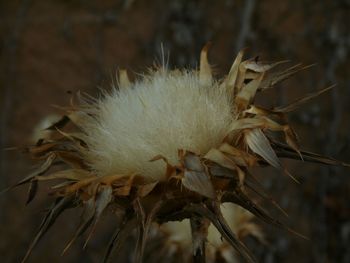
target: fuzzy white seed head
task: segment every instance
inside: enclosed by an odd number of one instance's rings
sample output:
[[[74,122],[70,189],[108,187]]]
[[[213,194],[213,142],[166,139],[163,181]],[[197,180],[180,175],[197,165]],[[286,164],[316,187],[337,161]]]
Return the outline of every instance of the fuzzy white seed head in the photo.
[[[87,135],[84,139],[90,149],[85,156],[92,169],[101,175],[122,174],[135,172],[153,180],[164,180],[165,171],[165,164],[160,161],[152,162],[148,161],[159,154],[166,157],[171,164],[176,164],[178,160],[178,150],[182,149],[192,151],[199,154],[204,154],[212,148],[220,145],[226,135],[233,120],[232,99],[227,93],[225,89],[219,86],[219,82],[212,80],[206,82],[200,81],[198,71],[170,71],[162,69],[145,76],[140,80],[126,89],[114,89],[111,93],[104,96],[96,105],[94,111],[94,116],[80,125]]]

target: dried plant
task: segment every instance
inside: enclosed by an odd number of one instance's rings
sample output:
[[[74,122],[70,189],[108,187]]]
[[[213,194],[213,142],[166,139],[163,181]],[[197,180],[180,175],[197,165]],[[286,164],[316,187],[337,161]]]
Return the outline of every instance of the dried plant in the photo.
[[[286,106],[266,108],[253,104],[256,94],[267,90],[306,67],[300,64],[280,69],[285,62],[266,63],[253,59],[243,60],[243,50],[238,54],[227,76],[221,80],[214,79],[207,58],[208,45],[201,52],[199,70],[171,70],[161,67],[151,71],[134,83],[130,83],[126,71],[119,71],[118,85],[111,93],[106,93],[99,99],[84,97],[77,106],[73,104],[65,109],[66,113],[62,119],[49,127],[49,137],[40,139],[35,145],[26,148],[31,157],[42,162],[38,169],[12,187],[29,184],[28,204],[35,197],[38,184],[44,181],[58,180],[51,193],[55,198],[25,256],[23,262],[27,259],[33,248],[66,209],[80,207],[84,208],[82,219],[76,231],[64,250],[68,249],[75,240],[86,232],[88,242],[103,212],[108,208],[120,218],[120,223],[112,236],[104,257],[104,263],[109,260],[113,251],[118,251],[126,237],[135,229],[138,236],[133,262],[142,262],[149,230],[162,228],[172,238],[181,231],[169,222],[187,220],[192,242],[192,250],[188,255],[196,262],[215,261],[218,254],[228,262],[233,262],[231,249],[225,250],[229,246],[248,262],[257,261],[240,239],[241,233],[252,234],[263,240],[261,230],[250,221],[250,216],[236,224],[240,229],[232,230],[232,221],[239,213],[229,216],[222,209],[226,203],[236,204],[264,222],[297,234],[268,213],[247,193],[255,191],[263,200],[268,200],[279,209],[277,204],[265,194],[249,172],[249,168],[271,166],[281,170],[296,181],[282,165],[279,158],[288,158],[331,165],[347,165],[342,162],[300,149],[296,135],[285,115],[309,100],[330,89],[330,87],[306,96]],[[216,235],[226,241],[212,251],[205,249],[207,240],[212,243],[210,228],[215,228]],[[59,164],[60,169],[50,173],[50,167]]]

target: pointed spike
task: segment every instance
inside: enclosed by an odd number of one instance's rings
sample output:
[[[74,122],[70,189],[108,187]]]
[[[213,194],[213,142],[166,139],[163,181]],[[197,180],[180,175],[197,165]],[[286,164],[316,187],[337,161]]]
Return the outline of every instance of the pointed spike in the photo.
[[[300,63],[299,63],[282,71],[271,74],[271,76],[270,77],[265,79],[262,84],[260,88],[260,90],[265,90],[274,87],[277,83],[281,82],[286,79],[300,71],[307,69],[315,65],[313,64],[305,66],[304,66]]]
[[[248,188],[259,196],[268,201],[271,202],[272,205],[281,212],[284,216],[289,217],[288,213],[269,195],[268,196],[264,190],[263,193],[254,188],[253,185],[250,184],[246,182],[246,184],[247,188]]]
[[[139,234],[135,251],[135,257],[134,262],[137,263],[142,263],[145,247],[150,228],[155,217],[158,212],[161,208],[163,204],[163,200],[159,200],[161,201],[156,202],[152,209],[149,213],[143,220],[142,224],[140,224],[139,229]],[[141,205],[140,202],[139,205]]]
[[[218,222],[221,227],[218,230],[222,229],[224,231],[219,231],[231,245],[233,245],[242,257],[248,262],[256,262],[256,260],[249,250],[236,236],[232,231],[227,222],[223,216],[219,207],[214,207],[214,211],[217,216],[218,214]]]
[[[38,189],[38,181],[36,180],[31,180],[28,191],[28,197],[26,203],[27,206],[35,197]]]
[[[268,224],[270,224],[274,226],[296,235],[305,239],[308,239],[305,236],[293,230],[282,223],[278,220],[270,216],[264,209],[254,202],[245,194],[241,191],[237,190],[233,193],[225,193],[222,200],[224,202],[231,202],[236,204],[242,207],[247,210],[253,214],[259,219],[263,221]]]
[[[31,252],[43,236],[50,228],[55,222],[56,220],[61,214],[64,210],[71,206],[74,200],[74,196],[70,196],[68,197],[60,198],[56,199],[56,200],[52,206],[52,207],[46,215],[39,228],[39,230],[35,237],[31,243],[24,257],[21,262],[23,263],[27,260],[31,253]]]
[[[46,160],[31,174],[26,177],[7,189],[3,190],[1,193],[12,189],[18,186],[29,183],[37,176],[40,176],[47,172],[51,166],[54,160],[56,159],[57,155],[54,153],[50,153]]]
[[[326,92],[330,90],[336,86],[337,85],[333,85],[329,87],[323,89],[306,95],[301,98],[300,98],[286,106],[281,107],[277,107],[277,108],[273,110],[276,112],[281,112],[285,113],[293,111],[303,104],[307,102],[312,99],[313,99]]]
[[[85,241],[83,245],[83,250],[85,250],[92,236],[96,229],[97,224],[97,220],[94,220],[94,222],[92,226],[90,231],[89,232],[88,236]]]
[[[113,191],[112,187],[108,186],[101,189],[98,195],[94,204],[95,212],[94,210],[93,221],[92,226],[87,238],[83,246],[83,249],[85,249],[95,230],[100,217],[102,213],[110,203],[112,201],[113,195]]]
[[[292,67],[288,69],[280,74],[278,74],[278,76],[272,80],[271,85],[272,86],[273,86],[278,83],[301,71],[309,68],[315,65],[315,64],[308,65],[306,66],[301,65],[303,64],[299,64],[297,65]]]
[[[288,124],[284,130],[285,140],[288,145],[299,155],[301,160],[304,161],[303,158],[303,157],[300,151],[300,147],[297,136],[293,129],[292,129]]]
[[[212,81],[212,74],[210,65],[208,61],[208,51],[211,45],[211,43],[207,43],[203,48],[201,52],[200,59],[200,63],[199,80],[201,85],[209,85]]]
[[[240,241],[235,236],[223,217],[220,208],[216,209],[214,213],[204,205],[200,205],[191,204],[185,207],[185,211],[193,214],[198,215],[209,220],[216,228],[219,232],[232,247],[249,263],[253,263],[257,262],[246,246]],[[213,207],[218,206],[214,204]]]
[[[301,184],[299,180],[295,177],[285,168],[284,167],[283,173],[287,175],[289,177],[295,182],[298,184]]]
[[[80,223],[76,231],[73,236],[62,251],[61,255],[64,255],[75,241],[78,237],[82,235],[89,227],[92,223],[94,218],[95,210],[95,203],[92,197],[90,200],[86,202],[84,209],[83,216],[84,217]]]
[[[89,227],[92,223],[93,221],[93,217],[92,217],[88,219],[88,220],[81,223],[74,235],[64,248],[61,254],[62,255],[64,255],[75,241],[78,237],[82,235]]]
[[[103,263],[105,263],[109,262],[109,260],[113,251],[114,250],[118,250],[121,245],[123,240],[127,237],[134,228],[137,222],[136,217],[135,219],[134,215],[128,215],[130,216],[126,216],[124,220],[120,226],[118,226],[109,243],[103,259]]]
[[[1,190],[0,192],[0,196],[6,193],[12,189],[13,189],[12,185],[11,187],[7,187],[7,188]]]
[[[244,50],[241,50],[238,54],[232,65],[228,75],[224,82],[228,93],[229,95],[233,95],[235,94],[235,90],[234,90],[237,78],[239,67],[242,61],[243,56],[244,54]]]
[[[281,213],[287,217],[289,217],[288,213],[275,201],[269,193],[268,194],[264,188],[264,187],[254,175],[248,172],[246,172],[246,176],[247,180],[246,179],[245,183],[248,188],[259,196],[268,201],[272,203],[272,205],[276,207]],[[260,190],[260,191],[256,188],[254,187],[257,186]]]
[[[324,156],[311,152],[301,150],[300,152],[305,162],[310,162],[323,164],[328,165],[335,165],[347,167],[350,167],[350,164],[337,160],[336,159]],[[300,158],[299,157],[295,152],[294,150],[290,148],[291,147],[287,145],[273,140],[272,144],[278,156],[282,158],[296,159]]]

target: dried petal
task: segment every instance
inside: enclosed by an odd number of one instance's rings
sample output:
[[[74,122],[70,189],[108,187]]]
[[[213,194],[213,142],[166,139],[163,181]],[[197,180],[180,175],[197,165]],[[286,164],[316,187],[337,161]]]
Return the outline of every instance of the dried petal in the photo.
[[[204,172],[200,172],[185,170],[184,172],[184,176],[182,179],[182,183],[186,188],[190,190],[198,193],[202,195],[213,199],[215,198],[215,194],[213,186],[209,176]]]
[[[185,168],[193,171],[202,172],[204,171],[204,167],[201,162],[200,158],[196,155],[192,153],[187,152],[184,158],[184,164]]]
[[[276,168],[281,168],[281,165],[279,160],[276,154],[272,148],[269,141],[268,140],[264,134],[260,129],[253,129],[245,132],[245,139],[247,144],[252,151],[260,156],[267,162],[271,165]]]

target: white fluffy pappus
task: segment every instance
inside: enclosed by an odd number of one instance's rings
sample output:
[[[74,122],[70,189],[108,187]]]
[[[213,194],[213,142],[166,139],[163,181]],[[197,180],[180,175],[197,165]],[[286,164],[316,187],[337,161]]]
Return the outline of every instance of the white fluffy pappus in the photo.
[[[198,154],[204,154],[213,147],[217,147],[228,133],[230,126],[234,120],[234,116],[232,108],[232,99],[227,93],[225,88],[219,86],[219,82],[211,79],[204,82],[200,80],[198,71],[184,71],[160,69],[145,76],[127,88],[114,89],[97,102],[93,110],[95,116],[87,119],[80,126],[86,134],[84,140],[87,144],[89,149],[85,154],[85,158],[93,169],[100,175],[104,175],[138,173],[152,180],[163,180],[165,173],[165,163],[161,161],[150,162],[149,160],[158,155],[166,157],[171,164],[176,164],[178,160],[178,150],[182,149],[192,151]]]

